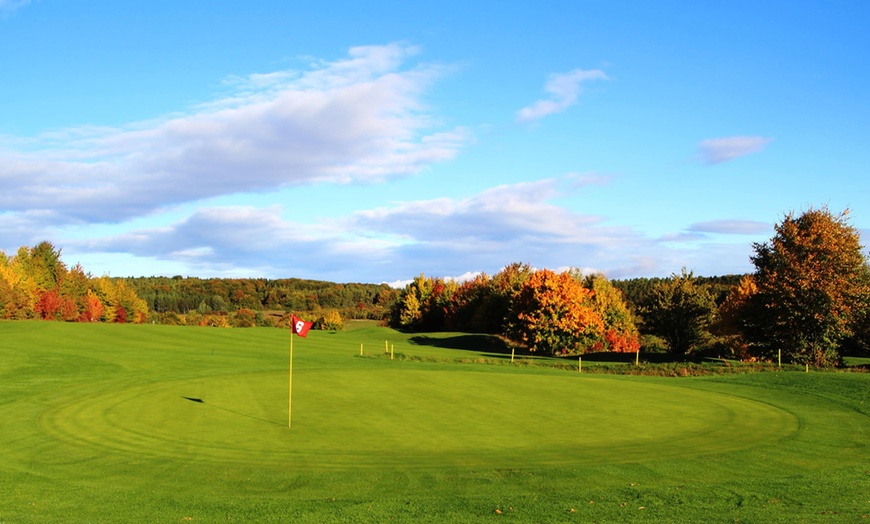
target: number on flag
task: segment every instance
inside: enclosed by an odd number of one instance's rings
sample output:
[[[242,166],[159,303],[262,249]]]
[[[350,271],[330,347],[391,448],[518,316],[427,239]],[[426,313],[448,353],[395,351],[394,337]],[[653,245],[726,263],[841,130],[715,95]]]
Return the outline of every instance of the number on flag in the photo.
[[[309,330],[313,324],[312,322],[307,322],[299,318],[292,314],[291,319],[291,332],[301,337],[306,337]]]

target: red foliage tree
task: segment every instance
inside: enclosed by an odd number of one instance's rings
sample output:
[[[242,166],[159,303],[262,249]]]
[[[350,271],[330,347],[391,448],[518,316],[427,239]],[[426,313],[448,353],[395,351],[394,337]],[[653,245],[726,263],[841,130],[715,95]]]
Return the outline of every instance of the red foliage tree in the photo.
[[[61,298],[56,287],[55,289],[41,292],[35,306],[35,310],[39,318],[46,320],[55,320],[59,318],[59,311],[61,307]]]
[[[116,312],[114,322],[119,323],[126,323],[128,316],[126,311],[121,305],[117,305],[115,311]]]

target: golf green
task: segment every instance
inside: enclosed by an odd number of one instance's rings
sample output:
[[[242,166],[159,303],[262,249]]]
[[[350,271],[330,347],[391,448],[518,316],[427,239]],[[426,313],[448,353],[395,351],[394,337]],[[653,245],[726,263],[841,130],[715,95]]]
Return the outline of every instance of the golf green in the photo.
[[[151,383],[71,397],[44,414],[39,421],[46,432],[60,440],[118,453],[232,463],[281,465],[300,469],[401,466],[466,466],[495,467],[608,463],[725,452],[770,443],[797,431],[797,420],[786,411],[741,397],[679,387],[673,382],[659,383],[628,378],[483,372],[396,364],[386,367],[372,360],[368,369],[363,365],[350,370],[328,369],[295,372],[292,428],[288,428],[288,374],[277,372],[230,374]]]
[[[293,338],[292,423],[288,428],[288,331],[276,329],[233,329],[0,321],[0,522],[427,522],[484,522],[505,518],[520,522],[817,522],[822,514],[830,521],[859,522],[870,514],[868,456],[870,390],[867,373],[774,372],[679,378],[603,375],[564,369],[564,360],[525,358],[513,365],[505,354],[487,353],[479,335],[431,333],[422,338],[359,322],[343,333],[311,332],[307,339]]]

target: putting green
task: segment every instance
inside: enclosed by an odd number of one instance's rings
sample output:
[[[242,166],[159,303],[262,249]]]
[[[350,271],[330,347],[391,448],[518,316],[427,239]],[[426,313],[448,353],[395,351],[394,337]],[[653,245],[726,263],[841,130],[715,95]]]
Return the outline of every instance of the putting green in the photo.
[[[288,429],[287,374],[271,372],[222,375],[154,383],[78,392],[42,415],[42,429],[57,439],[107,453],[224,463],[281,465],[293,470],[382,467],[523,467],[543,465],[603,464],[718,453],[767,445],[798,431],[798,419],[784,410],[746,398],[682,387],[671,382],[633,378],[432,369],[373,365],[369,368],[308,370],[294,374],[292,429]]]

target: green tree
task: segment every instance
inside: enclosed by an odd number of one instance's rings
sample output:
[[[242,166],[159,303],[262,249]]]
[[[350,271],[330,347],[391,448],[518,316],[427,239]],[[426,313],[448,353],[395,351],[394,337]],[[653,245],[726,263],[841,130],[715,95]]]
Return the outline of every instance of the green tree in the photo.
[[[751,257],[756,269],[754,276],[757,291],[753,296],[744,325],[751,351],[763,358],[772,358],[779,349],[793,361],[823,366],[839,364],[843,342],[855,333],[856,324],[865,309],[869,293],[867,259],[862,250],[858,231],[848,223],[848,210],[836,215],[824,208],[810,209],[798,216],[790,212],[775,228],[775,235],[769,242],[753,244],[755,255]]]
[[[512,310],[514,302],[518,294],[533,273],[532,269],[528,263],[515,262],[508,265],[494,275],[490,283],[490,291],[482,306],[482,310],[479,314],[480,320],[484,327],[483,332],[505,334],[511,321],[508,317]]]
[[[495,327],[488,320],[488,307],[492,299],[492,292],[491,279],[485,274],[479,274],[473,279],[463,282],[452,295],[448,306],[447,329],[454,331],[459,331],[483,333],[492,333],[501,328],[501,323]]]
[[[26,273],[31,276],[41,291],[48,291],[56,288],[66,268],[61,259],[61,250],[56,248],[49,242],[44,241],[31,248],[21,247],[16,257]]]
[[[672,274],[671,278],[656,286],[640,308],[643,320],[643,331],[663,338],[673,353],[686,354],[697,348],[708,336],[708,328],[712,320],[715,309],[714,298],[707,287],[697,283],[693,273],[683,268],[680,274]]]

